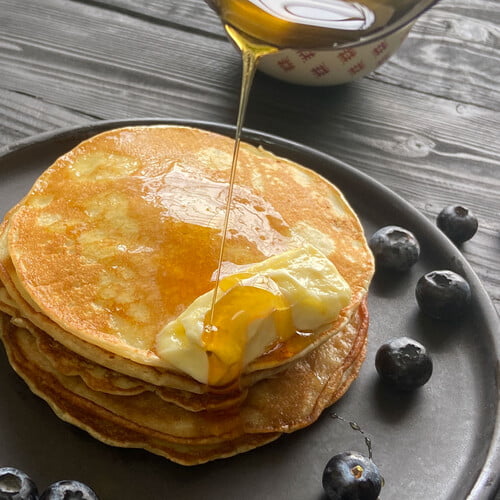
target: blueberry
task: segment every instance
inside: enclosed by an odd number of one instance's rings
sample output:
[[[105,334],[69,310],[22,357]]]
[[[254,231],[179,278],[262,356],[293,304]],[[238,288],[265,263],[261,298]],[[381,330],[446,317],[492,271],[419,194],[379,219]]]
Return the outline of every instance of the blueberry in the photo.
[[[350,451],[339,454],[331,458],[324,469],[322,481],[324,490],[330,500],[376,500],[380,492],[382,485],[382,479],[378,469],[372,460],[364,456],[359,453]]]
[[[421,310],[432,318],[444,320],[453,320],[461,317],[464,313],[471,299],[471,291],[468,282],[461,276],[449,270],[437,270],[428,273],[421,277],[417,283],[415,292],[417,302]]]
[[[0,469],[0,500],[38,500],[38,491],[34,482],[27,474],[20,470],[12,467],[4,467]]]
[[[478,229],[478,220],[470,210],[460,205],[453,205],[445,207],[438,215],[436,222],[440,230],[454,242],[458,244],[466,241],[472,238]]]
[[[420,254],[420,247],[418,241],[410,231],[398,226],[387,226],[378,230],[374,233],[369,241],[369,245],[374,255],[377,266],[398,271],[406,271],[417,262]]]
[[[98,500],[96,493],[88,486],[78,481],[72,480],[63,480],[52,484],[44,491],[40,497],[40,500]]]
[[[415,389],[425,384],[431,376],[433,368],[432,360],[428,355],[424,346],[415,340],[405,337],[392,339],[380,346],[376,354],[375,363],[376,369],[382,380],[397,389],[406,391]]]

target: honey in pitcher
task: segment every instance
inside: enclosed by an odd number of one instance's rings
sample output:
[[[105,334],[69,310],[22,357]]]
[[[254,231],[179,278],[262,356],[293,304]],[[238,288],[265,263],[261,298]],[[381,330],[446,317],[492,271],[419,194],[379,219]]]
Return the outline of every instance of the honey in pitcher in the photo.
[[[217,12],[225,25],[229,25],[241,33],[269,45],[280,48],[325,48],[344,43],[353,43],[394,23],[410,12],[420,1],[416,0],[244,0],[207,0]]]

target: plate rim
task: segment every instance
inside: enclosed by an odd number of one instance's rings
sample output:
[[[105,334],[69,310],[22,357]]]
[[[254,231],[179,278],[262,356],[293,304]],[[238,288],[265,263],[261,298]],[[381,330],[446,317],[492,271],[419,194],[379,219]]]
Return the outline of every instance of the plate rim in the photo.
[[[245,127],[242,133],[242,140],[252,143],[258,143],[266,147],[286,147],[290,152],[292,161],[294,151],[317,158],[322,158],[328,163],[333,163],[350,176],[358,180],[370,189],[374,190],[393,200],[399,205],[403,205],[405,210],[418,224],[431,229],[431,237],[442,245],[449,254],[461,264],[469,282],[473,286],[478,302],[483,309],[483,318],[489,331],[489,339],[494,348],[496,356],[496,380],[492,381],[496,384],[497,394],[495,418],[493,431],[484,463],[467,496],[468,500],[493,500],[500,491],[500,473],[497,465],[500,461],[500,329],[499,318],[491,299],[470,263],[449,239],[422,213],[397,193],[369,175],[332,155],[298,142],[273,134]],[[85,140],[84,134],[94,135],[115,128],[130,126],[167,125],[175,125],[200,128],[234,137],[235,126],[227,123],[184,118],[180,119],[161,117],[140,117],[105,120],[96,120],[80,125],[64,127],[36,134],[14,142],[0,148],[0,164],[6,158],[33,147],[55,140],[67,140],[72,136],[77,136],[79,141]]]

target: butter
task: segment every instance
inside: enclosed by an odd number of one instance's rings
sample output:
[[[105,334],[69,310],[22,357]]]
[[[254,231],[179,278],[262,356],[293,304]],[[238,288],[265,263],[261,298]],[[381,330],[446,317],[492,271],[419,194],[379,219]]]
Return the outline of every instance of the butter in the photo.
[[[166,362],[200,382],[214,386],[226,385],[237,379],[247,365],[279,343],[285,342],[298,332],[312,333],[334,321],[338,316],[342,308],[349,304],[351,294],[350,287],[327,257],[312,245],[307,245],[272,257],[246,268],[243,272],[225,277],[219,282],[219,290],[212,317],[211,310],[213,290],[199,297],[176,319],[167,324],[157,335],[157,354]]]

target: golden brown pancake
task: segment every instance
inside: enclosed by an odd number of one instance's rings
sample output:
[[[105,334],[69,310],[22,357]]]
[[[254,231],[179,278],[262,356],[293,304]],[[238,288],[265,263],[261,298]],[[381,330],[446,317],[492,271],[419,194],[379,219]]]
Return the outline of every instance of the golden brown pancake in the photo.
[[[301,331],[267,346],[264,352],[246,366],[232,387],[212,387],[176,368],[157,352],[157,337],[167,323],[179,317],[192,302],[214,286],[233,144],[232,139],[206,131],[181,126],[129,127],[106,132],[81,143],[47,169],[24,198],[7,214],[0,228],[0,333],[12,366],[36,394],[46,400],[61,419],[73,423],[104,442],[121,447],[141,447],[183,464],[196,464],[246,451],[313,423],[325,408],[342,396],[357,375],[366,351],[368,317],[366,297],[374,266],[359,220],[338,189],[314,171],[248,144],[241,145],[223,272],[228,275],[286,251],[311,245],[320,250],[336,268],[350,289],[350,300],[335,319],[311,331]]]
[[[26,381],[34,392],[46,400],[61,418],[82,428],[105,443],[125,447],[141,447],[180,463],[190,465],[236,454],[256,447],[276,439],[284,433],[289,433],[311,424],[318,418],[323,409],[341,397],[357,374],[365,355],[367,328],[367,308],[363,305],[340,335],[334,337],[288,368],[278,376],[264,380],[251,387],[245,401],[227,410],[191,412],[165,401],[149,390],[137,395],[113,395],[91,389],[80,376],[71,376],[60,373],[39,348],[35,336],[44,335],[41,331],[34,335],[23,328],[8,323],[4,315],[3,338],[11,364]]]
[[[91,346],[118,355],[117,363],[147,381],[156,378],[157,385],[175,385],[176,371],[155,353],[155,338],[160,328],[180,313],[197,297],[213,287],[213,275],[217,265],[221,226],[233,145],[232,139],[209,132],[184,127],[158,126],[126,128],[103,133],[84,142],[56,161],[39,179],[25,198],[7,215],[1,252],[3,270],[14,289],[8,292],[22,299],[21,314],[72,350],[92,359],[96,353]],[[358,219],[341,194],[332,184],[311,170],[244,143],[239,161],[226,255],[228,267],[249,264],[308,242],[321,249],[335,265],[351,288],[353,298],[334,323],[304,340],[298,337],[283,349],[265,354],[246,367],[247,374],[266,369],[272,370],[306,353],[342,328],[366,294],[373,271],[373,262]],[[195,383],[189,390],[199,392],[205,390]],[[109,356],[103,356],[102,364],[109,364]],[[250,377],[250,383],[260,377]]]

